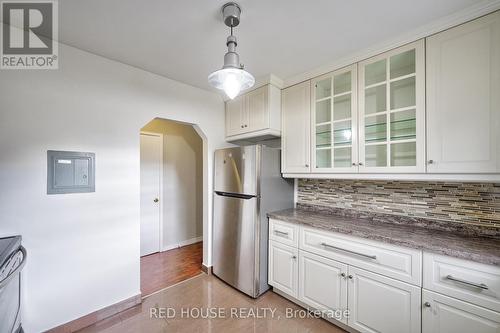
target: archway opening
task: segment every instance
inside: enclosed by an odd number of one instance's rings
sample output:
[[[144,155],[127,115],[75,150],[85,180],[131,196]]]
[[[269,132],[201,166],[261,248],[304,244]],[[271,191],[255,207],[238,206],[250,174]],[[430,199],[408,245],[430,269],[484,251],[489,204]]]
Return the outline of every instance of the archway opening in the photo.
[[[140,129],[141,188],[140,192],[141,212],[140,217],[141,291],[143,295],[147,295],[194,276],[202,273],[203,243],[204,195],[204,138],[197,126],[172,120],[155,118]]]

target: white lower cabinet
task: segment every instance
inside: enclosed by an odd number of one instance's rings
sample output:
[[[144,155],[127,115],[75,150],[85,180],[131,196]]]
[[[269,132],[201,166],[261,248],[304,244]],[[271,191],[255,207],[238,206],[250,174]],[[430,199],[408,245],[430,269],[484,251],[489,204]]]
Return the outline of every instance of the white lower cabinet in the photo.
[[[424,289],[422,293],[423,310],[422,311],[422,333],[454,333],[463,332],[486,333],[496,333],[500,332],[500,313],[493,311],[450,297],[433,292]]]
[[[268,276],[268,283],[278,289],[293,297],[297,298],[297,292],[298,286],[297,282],[298,274],[298,249],[275,241],[270,241],[269,251]]]
[[[348,323],[349,326],[361,332],[408,333],[416,333],[421,331],[421,313],[420,309],[421,299],[421,288],[357,268],[350,266],[348,278],[348,308],[350,313]]]
[[[299,251],[299,300],[313,307],[318,310],[326,311],[331,310],[343,310],[347,309],[347,282],[346,280],[348,265],[303,251]],[[341,322],[347,325],[347,318],[342,317]]]
[[[500,333],[500,314],[498,310],[500,297],[500,272],[498,267],[446,256],[428,253],[411,249],[395,247],[382,243],[281,221],[271,220],[269,231],[269,284],[300,304],[314,310],[322,311],[325,318],[337,320],[354,331],[364,333]],[[367,259],[358,260],[360,256]]]

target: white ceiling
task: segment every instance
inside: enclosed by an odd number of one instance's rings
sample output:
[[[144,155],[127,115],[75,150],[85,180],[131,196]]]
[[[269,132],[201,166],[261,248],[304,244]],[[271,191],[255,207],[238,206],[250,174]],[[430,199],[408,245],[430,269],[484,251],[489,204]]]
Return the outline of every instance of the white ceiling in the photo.
[[[283,79],[302,73],[395,37],[482,1],[475,0],[239,0],[242,10],[241,24],[234,30],[239,42],[238,49],[241,61],[256,78],[272,73]],[[59,37],[62,42],[172,79],[205,89],[210,89],[207,82],[207,74],[222,67],[223,56],[226,50],[225,40],[229,32],[221,19],[220,6],[227,1],[221,0],[59,0],[60,33]]]

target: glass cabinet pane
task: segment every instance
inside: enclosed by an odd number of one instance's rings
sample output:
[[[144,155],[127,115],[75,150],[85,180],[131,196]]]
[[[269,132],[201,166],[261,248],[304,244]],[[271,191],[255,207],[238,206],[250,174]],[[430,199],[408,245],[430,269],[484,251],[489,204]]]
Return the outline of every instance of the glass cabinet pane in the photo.
[[[316,100],[331,96],[331,78],[327,78],[325,79],[320,81],[316,83]]]
[[[320,150],[316,150],[316,167],[319,168],[330,168],[331,166],[331,149],[322,149]]]
[[[359,105],[361,121],[365,122],[360,129],[360,151],[361,161],[365,167],[387,168],[388,173],[391,167],[417,167],[417,143],[419,144],[421,129],[419,128],[426,119],[416,119],[422,116],[422,110],[418,109],[420,105],[419,95],[417,84],[420,79],[422,62],[423,43],[418,41],[412,49],[405,47],[404,51],[390,51],[384,58],[377,56],[377,60],[372,59],[365,62],[361,62],[359,66],[361,77],[364,81],[359,92],[360,96],[364,101]],[[351,147],[349,143],[337,145],[337,142],[342,142],[340,132],[337,127],[335,110],[337,102],[334,96],[332,101],[333,135],[333,164],[336,165],[336,149]],[[421,171],[421,165],[418,165],[418,169],[408,169]],[[418,156],[419,160],[423,156]]]
[[[351,72],[347,72],[342,74],[336,75],[334,77],[334,95],[345,93],[351,91]]]
[[[386,85],[384,85],[373,87],[365,90],[365,114],[369,114],[378,112],[382,112],[387,110],[386,103]]]
[[[390,58],[390,78],[392,79],[403,76],[415,73],[415,49],[414,49],[395,55]]]
[[[365,86],[367,86],[378,83],[386,81],[386,65],[387,61],[386,58],[368,65],[366,65],[365,70]]]
[[[370,145],[365,147],[365,152],[366,166],[371,167],[383,167],[387,166],[387,146],[388,145],[385,144],[381,145]]]
[[[328,99],[317,102],[316,103],[316,123],[322,123],[331,121],[331,99]]]
[[[341,120],[346,119],[351,117],[351,94],[341,96],[337,97],[334,98],[333,115],[334,120]]]
[[[345,122],[340,122],[334,123],[334,141],[333,141],[335,146],[350,145],[352,142],[352,132],[351,121],[343,121]]]
[[[406,79],[391,82],[390,88],[391,104],[391,109],[396,109],[415,106],[416,100],[416,94],[415,77],[411,77]]]
[[[366,117],[365,122],[365,142],[372,142],[387,141],[387,116],[384,114],[376,116]]]
[[[391,113],[390,128],[391,133],[389,138],[393,141],[397,140],[401,140],[416,139],[416,119],[415,110],[406,110],[408,111],[403,111]]]
[[[416,142],[406,142],[404,143],[399,143],[391,144],[391,166],[416,166]]]
[[[316,146],[317,148],[324,147],[331,147],[331,127],[330,123],[325,125],[321,125],[316,127]]]
[[[351,147],[344,147],[340,148],[334,148],[334,167],[338,168],[345,167],[350,167],[352,166]]]

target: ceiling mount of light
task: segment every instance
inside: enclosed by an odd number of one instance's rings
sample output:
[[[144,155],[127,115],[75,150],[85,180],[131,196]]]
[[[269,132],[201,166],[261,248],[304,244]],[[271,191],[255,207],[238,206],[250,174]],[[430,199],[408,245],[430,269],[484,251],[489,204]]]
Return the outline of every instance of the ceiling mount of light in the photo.
[[[253,86],[255,82],[254,78],[251,74],[244,70],[244,66],[239,61],[239,56],[236,52],[237,41],[235,36],[233,36],[233,28],[239,25],[240,21],[241,7],[236,3],[230,2],[222,5],[222,13],[224,22],[230,29],[230,35],[227,39],[228,52],[224,55],[224,63],[223,68],[210,74],[208,78],[209,83],[216,88],[224,91],[230,99],[234,99],[240,92]]]

